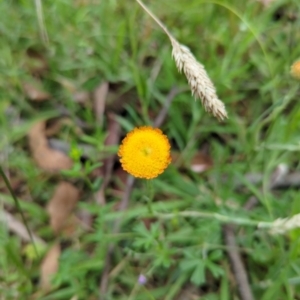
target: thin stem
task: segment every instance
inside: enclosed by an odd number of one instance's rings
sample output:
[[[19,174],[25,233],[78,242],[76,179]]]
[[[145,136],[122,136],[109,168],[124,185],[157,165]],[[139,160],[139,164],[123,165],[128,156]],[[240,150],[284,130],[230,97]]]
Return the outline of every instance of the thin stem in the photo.
[[[37,257],[39,257],[39,256],[34,240],[32,233],[29,228],[26,220],[21,207],[19,201],[15,195],[13,191],[9,181],[6,175],[1,166],[0,167],[0,174],[3,179],[14,201],[18,211],[20,214],[23,222],[25,226],[31,241],[34,247]]]
[[[241,300],[254,300],[254,298],[250,286],[248,276],[238,249],[235,237],[235,233],[234,226],[228,224],[224,226],[224,231],[225,241],[228,248],[227,252],[231,262],[235,277],[238,284],[238,288],[240,295]]]
[[[152,180],[146,180],[146,186],[147,198],[146,196],[147,200],[147,206],[150,214],[153,215],[154,213],[152,208],[153,192],[154,192],[153,189],[153,184]]]
[[[170,39],[174,39],[174,38],[171,33],[170,33],[162,22],[152,13],[142,1],[138,0],[135,1],[143,8],[143,9],[148,15],[152,17],[152,18],[161,28],[168,36]]]

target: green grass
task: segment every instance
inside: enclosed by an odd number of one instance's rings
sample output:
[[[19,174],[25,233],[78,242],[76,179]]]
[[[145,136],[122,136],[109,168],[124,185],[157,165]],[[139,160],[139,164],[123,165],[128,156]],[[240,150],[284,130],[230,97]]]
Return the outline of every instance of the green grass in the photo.
[[[107,117],[102,124],[97,124],[92,105],[83,106],[74,102],[71,94],[62,84],[63,80],[70,80],[77,89],[92,92],[101,81],[109,81],[114,88],[110,92],[107,110],[117,112],[123,135],[134,127],[150,123],[160,111],[171,88],[175,86],[184,89],[173,101],[162,129],[171,141],[173,150],[179,152],[185,165],[189,165],[195,153],[207,146],[214,163],[213,168],[199,175],[173,164],[154,181],[154,211],[162,213],[176,213],[184,210],[217,213],[228,216],[268,222],[300,213],[299,192],[292,188],[270,191],[267,186],[272,173],[279,164],[284,163],[293,171],[299,171],[299,143],[300,121],[299,82],[291,78],[289,71],[291,65],[299,56],[300,3],[296,0],[279,0],[267,9],[255,1],[227,1],[175,0],[151,1],[150,7],[179,41],[190,48],[198,60],[204,64],[217,89],[219,97],[225,102],[229,117],[223,124],[204,112],[200,102],[192,98],[184,75],[178,73],[171,55],[171,46],[167,37],[134,1],[62,1],[42,1],[49,44],[42,42],[34,1],[0,1],[0,11],[4,13],[0,21],[0,150],[1,166],[20,182],[15,192],[20,202],[30,228],[50,245],[54,242],[47,217],[46,207],[55,186],[62,178],[78,182],[82,190],[82,197],[77,209],[89,210],[94,220],[91,231],[82,231],[73,236],[61,238],[63,246],[59,270],[53,279],[53,291],[41,293],[38,283],[41,258],[26,254],[26,244],[4,226],[0,226],[0,299],[31,299],[36,294],[39,300],[98,299],[100,278],[104,268],[107,250],[110,243],[115,245],[112,261],[112,275],[109,282],[106,299],[179,299],[179,295],[187,290],[195,296],[191,299],[221,300],[238,299],[238,291],[234,283],[222,231],[222,224],[215,219],[185,218],[178,217],[154,222],[148,231],[143,224],[143,219],[150,217],[147,207],[142,199],[145,191],[143,182],[138,179],[132,193],[128,210],[124,213],[116,212],[113,206],[121,200],[114,191],[116,185],[121,186],[118,178],[105,190],[108,202],[103,208],[94,203],[91,188],[87,184],[87,177],[79,172],[55,176],[50,175],[36,167],[28,149],[27,132],[35,121],[59,116],[62,105],[69,113],[72,124],[64,127],[56,137],[73,145],[87,144],[94,150],[89,158],[94,165],[98,162],[107,130]],[[240,226],[236,238],[240,247],[255,299],[269,300],[278,299],[300,299],[300,249],[299,230],[294,230],[282,236],[272,236],[266,231],[250,226]],[[53,96],[46,103],[36,104],[29,102],[21,86],[32,77],[27,69],[30,62],[27,54],[30,49],[42,54],[49,65],[42,79],[43,88]],[[13,199],[0,179],[0,192],[1,208],[9,211],[19,218]],[[252,172],[263,174],[263,180],[258,184],[246,183],[245,175]],[[260,202],[252,211],[244,211],[243,206],[253,194]],[[75,119],[84,121],[89,127],[80,135],[74,128]],[[146,274],[149,280],[145,286],[136,285],[139,274]],[[121,219],[120,234],[112,233],[113,224],[116,219]],[[241,180],[242,187],[237,188],[237,179]],[[98,179],[88,178],[92,183]],[[117,152],[115,148],[106,150]]]

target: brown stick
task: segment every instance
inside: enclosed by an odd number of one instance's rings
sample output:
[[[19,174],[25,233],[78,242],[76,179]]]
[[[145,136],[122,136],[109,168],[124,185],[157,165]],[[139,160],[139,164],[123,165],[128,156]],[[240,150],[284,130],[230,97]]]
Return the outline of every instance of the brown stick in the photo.
[[[235,278],[238,285],[239,293],[242,300],[254,300],[248,279],[246,270],[245,269],[239,251],[237,247],[235,236],[235,226],[228,224],[223,226],[223,230],[224,234],[225,242],[228,248],[228,255],[231,262],[232,267]],[[274,170],[272,175],[270,179],[269,188],[270,190],[289,186],[299,186],[300,182],[300,173],[297,172],[288,174],[288,169],[286,165],[281,164]],[[250,210],[254,208],[259,202],[255,196],[251,196],[245,204],[244,207],[245,210]],[[262,174],[249,174],[245,176],[249,182],[257,182],[257,183],[262,181]]]
[[[166,117],[170,106],[175,97],[184,90],[183,89],[181,90],[176,87],[172,87],[169,93],[166,98],[166,100],[163,107],[158,115],[155,120],[153,124],[156,127],[161,127]]]
[[[236,243],[235,234],[235,226],[226,224],[223,227],[224,236],[226,245],[228,248],[228,255],[231,263],[235,278],[237,282],[239,292],[241,300],[254,300],[248,279],[248,277],[245,269]]]

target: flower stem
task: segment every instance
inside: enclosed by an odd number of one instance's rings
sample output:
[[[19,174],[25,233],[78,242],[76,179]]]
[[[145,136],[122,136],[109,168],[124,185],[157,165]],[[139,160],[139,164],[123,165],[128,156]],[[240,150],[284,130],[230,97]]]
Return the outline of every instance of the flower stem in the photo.
[[[147,196],[146,197],[147,201],[147,205],[150,215],[154,215],[153,209],[152,208],[153,192],[154,192],[153,189],[153,184],[152,180],[146,180],[146,192]]]

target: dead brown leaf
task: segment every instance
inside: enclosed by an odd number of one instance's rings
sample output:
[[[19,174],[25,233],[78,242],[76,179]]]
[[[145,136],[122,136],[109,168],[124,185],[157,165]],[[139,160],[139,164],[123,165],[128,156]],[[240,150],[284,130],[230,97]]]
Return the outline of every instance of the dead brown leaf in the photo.
[[[26,82],[23,84],[23,88],[26,95],[29,99],[33,101],[40,102],[50,99],[51,95],[43,89],[42,84],[37,80],[33,81],[33,80],[30,82]]]
[[[72,166],[72,162],[70,158],[69,158],[63,153],[59,151],[50,149],[51,148],[45,147],[36,147],[33,156],[39,167],[45,170],[53,172],[56,172],[60,170],[66,169],[70,169]]]
[[[73,98],[76,103],[83,104],[88,103],[90,99],[90,95],[89,92],[85,91],[77,91],[73,94]]]
[[[49,147],[47,139],[45,135],[45,123],[46,122],[42,121],[35,124],[31,129],[28,135],[29,139],[29,145],[34,159],[39,167],[47,171],[54,172],[61,170],[70,169],[72,166],[72,160],[62,152],[55,150]]]
[[[57,272],[59,264],[59,258],[61,253],[61,249],[60,245],[57,243],[50,248],[43,260],[41,264],[40,273],[40,284],[42,289],[47,291],[51,289],[51,276],[52,276]]]
[[[201,152],[197,152],[192,159],[190,166],[190,169],[196,173],[201,173],[211,168],[213,164],[213,162],[210,156],[206,154]]]
[[[59,233],[63,228],[66,223],[66,221],[78,202],[80,194],[80,191],[76,187],[71,184],[67,182],[61,182],[57,187],[55,191],[53,196],[50,201],[47,208],[50,218],[50,224],[52,228],[55,233]]]
[[[47,208],[50,218],[50,224],[53,230],[56,234],[60,233],[62,229],[66,230],[67,234],[72,235],[74,232],[74,227],[78,224],[74,215],[71,215],[72,211],[75,207],[79,199],[80,191],[76,187],[71,184],[67,182],[61,182],[57,187],[55,191],[53,196],[50,201]],[[41,278],[40,282],[42,289],[47,291],[51,289],[51,276],[57,272],[59,264],[59,259],[61,252],[60,244],[56,243],[48,252],[42,262],[40,269],[40,273]]]
[[[98,124],[102,124],[104,112],[105,110],[106,100],[108,93],[109,89],[109,85],[108,82],[102,82],[95,90],[93,96],[94,105],[94,109],[97,121],[100,123]]]
[[[11,231],[21,238],[23,241],[28,242],[32,242],[31,238],[32,236],[33,241],[38,244],[45,247],[46,243],[42,239],[32,232],[31,233],[31,237],[29,234],[25,225],[21,222],[12,214],[2,209],[0,217],[0,222],[5,224],[10,231]]]

